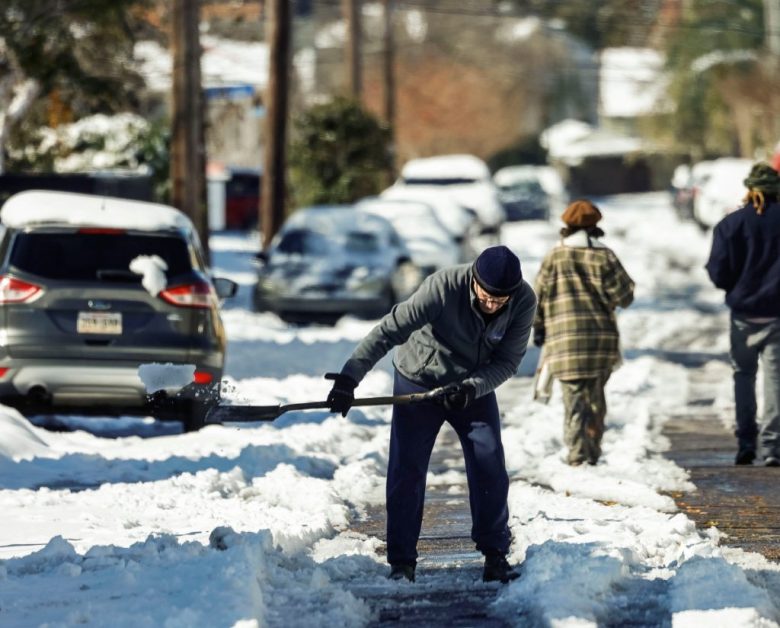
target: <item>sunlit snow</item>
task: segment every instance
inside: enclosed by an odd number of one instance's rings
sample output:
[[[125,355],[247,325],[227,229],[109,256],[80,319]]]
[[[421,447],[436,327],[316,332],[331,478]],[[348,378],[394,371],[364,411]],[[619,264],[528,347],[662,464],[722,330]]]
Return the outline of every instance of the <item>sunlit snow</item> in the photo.
[[[352,592],[358,584],[376,587],[432,586],[424,555],[415,585],[387,582],[381,539],[351,532],[350,524],[371,505],[383,505],[390,407],[354,408],[346,418],[320,410],[286,413],[273,422],[209,427],[193,434],[149,420],[58,418],[76,430],[58,433],[34,426],[9,407],[0,407],[0,622],[2,626],[78,625],[149,626],[360,626],[376,620],[367,604]],[[730,371],[726,361],[728,316],[720,293],[711,287],[702,268],[710,246],[707,233],[678,221],[664,193],[600,199],[606,243],[614,248],[637,284],[635,304],[618,314],[624,361],[607,386],[609,408],[602,461],[595,467],[566,466],[562,441],[562,401],[557,386],[548,406],[531,401],[531,378],[538,352],[531,346],[518,374],[498,390],[510,480],[511,562],[522,563],[523,577],[496,590],[497,600],[487,611],[517,625],[529,620],[548,626],[592,626],[608,622],[616,605],[632,623],[683,626],[777,626],[780,569],[759,555],[720,547],[717,528],[699,529],[676,508],[670,492],[692,489],[686,472],[662,456],[669,443],[661,432],[665,421],[691,399],[690,374],[702,375],[713,403],[707,410],[731,421]],[[228,403],[272,404],[325,399],[330,384],[322,374],[336,370],[374,323],[345,317],[335,327],[295,327],[249,309],[257,236],[221,234],[213,237],[214,273],[239,282],[239,296],[225,302],[223,316],[230,341],[223,395]],[[544,254],[557,240],[558,223],[512,223],[503,228],[502,241],[519,253],[525,276],[532,281]],[[390,359],[384,359],[357,388],[360,396],[389,394],[392,384]],[[431,483],[464,479],[462,459],[455,454],[447,474],[428,474]],[[456,588],[488,586],[464,577],[453,564],[446,576]],[[700,356],[700,371],[668,358],[686,351]]]

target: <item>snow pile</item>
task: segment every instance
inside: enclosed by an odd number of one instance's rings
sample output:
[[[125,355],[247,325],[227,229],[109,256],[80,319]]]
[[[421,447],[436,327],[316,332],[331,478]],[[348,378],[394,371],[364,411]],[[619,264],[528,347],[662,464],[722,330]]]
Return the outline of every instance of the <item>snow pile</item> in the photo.
[[[576,544],[547,541],[529,551],[524,564],[524,576],[500,595],[495,606],[510,616],[515,608],[530,609],[531,618],[540,625],[572,626],[577,625],[596,625],[598,612],[603,599],[615,585],[625,577],[625,569],[621,561],[606,554],[596,544]]]
[[[674,619],[674,626],[691,628],[703,625],[773,625],[762,618],[776,616],[778,612],[767,591],[752,584],[743,570],[719,557],[706,558],[696,557],[681,565],[671,582],[670,606]]]
[[[3,612],[12,614],[23,625],[50,623],[54,625],[101,624],[110,616],[112,626],[258,626],[276,622],[292,605],[300,615],[295,625],[308,626],[334,625],[361,626],[369,615],[365,604],[334,585],[323,571],[311,560],[292,561],[274,546],[268,533],[238,535],[227,527],[212,531],[210,545],[180,540],[172,535],[156,535],[129,547],[97,546],[80,555],[63,537],[55,537],[42,550],[26,557],[5,561],[4,598]],[[45,586],[47,574],[56,574],[62,590],[69,594],[58,604],[39,608],[24,586]],[[307,595],[297,584],[308,577]],[[122,596],[115,595],[116,587],[121,587]]]
[[[151,363],[139,365],[138,372],[139,377],[143,383],[147,393],[151,393],[162,390],[178,390],[192,383],[195,370],[195,365],[177,365],[170,363],[162,364]]]
[[[0,465],[5,461],[22,460],[45,454],[49,450],[45,437],[46,432],[33,427],[27,420],[16,411],[4,406],[0,406]]]
[[[156,255],[148,256],[143,255],[135,258],[130,262],[129,269],[133,272],[142,276],[142,285],[151,295],[156,297],[167,285],[167,280],[165,272],[168,269],[167,264],[163,259]]]

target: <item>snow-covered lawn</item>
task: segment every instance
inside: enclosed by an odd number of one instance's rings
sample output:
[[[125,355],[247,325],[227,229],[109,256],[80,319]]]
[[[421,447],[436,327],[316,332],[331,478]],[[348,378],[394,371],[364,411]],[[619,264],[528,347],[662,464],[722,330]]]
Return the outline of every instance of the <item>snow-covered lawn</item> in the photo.
[[[350,532],[350,524],[367,506],[383,504],[390,408],[353,409],[346,419],[318,411],[287,413],[273,423],[208,427],[197,433],[179,434],[176,426],[140,420],[60,419],[88,431],[52,432],[30,424],[13,410],[0,406],[0,626],[88,625],[192,627],[249,626],[363,626],[372,618],[367,604],[350,592],[359,583],[377,587],[426,586],[424,572],[413,586],[385,581],[386,567],[375,552],[381,540]],[[727,313],[703,271],[710,240],[692,225],[678,223],[664,193],[607,198],[602,202],[605,236],[637,283],[636,303],[619,315],[625,361],[608,384],[609,415],[602,462],[598,466],[571,468],[562,462],[562,403],[557,389],[548,406],[531,402],[530,379],[537,355],[531,347],[518,376],[499,389],[511,490],[512,562],[523,562],[523,578],[501,588],[491,612],[513,621],[559,626],[597,625],[614,621],[616,608],[637,623],[682,626],[777,626],[780,568],[755,554],[719,548],[717,529],[699,530],[676,507],[668,492],[691,489],[685,472],[661,456],[667,442],[660,432],[667,417],[687,404],[690,369],[665,358],[667,352],[693,352],[714,357],[704,366],[714,383],[715,410],[731,417],[730,371],[720,357],[727,349]],[[216,271],[241,283],[240,296],[224,305],[230,344],[224,397],[236,403],[286,403],[324,398],[330,386],[322,374],[337,369],[374,323],[346,318],[334,327],[295,328],[249,309],[254,238],[225,234],[211,238]],[[557,225],[536,222],[507,224],[501,239],[520,255],[526,277],[532,280],[546,251],[557,238]],[[386,357],[358,388],[360,396],[388,394],[391,388],[391,363]],[[459,460],[446,476],[463,475]]]

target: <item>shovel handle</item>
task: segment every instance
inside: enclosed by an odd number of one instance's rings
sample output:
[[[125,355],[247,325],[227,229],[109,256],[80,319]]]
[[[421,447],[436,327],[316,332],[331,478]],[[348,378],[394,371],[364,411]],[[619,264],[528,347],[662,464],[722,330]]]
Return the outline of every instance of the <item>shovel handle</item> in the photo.
[[[352,406],[403,405],[425,401],[429,401],[438,397],[441,395],[441,387],[424,393],[413,393],[400,395],[358,398],[354,399]],[[314,402],[307,402],[287,404],[279,406],[280,411],[284,412],[296,410],[317,409],[322,409],[327,408],[331,405],[326,401],[318,401]]]
[[[313,409],[326,409],[331,405],[326,401],[315,401],[272,406],[218,406],[209,411],[206,417],[206,423],[265,421],[272,421],[288,411]],[[422,393],[414,393],[390,396],[358,398],[353,401],[353,406],[373,406],[399,404],[407,404],[433,400],[442,395],[442,388],[438,388]]]

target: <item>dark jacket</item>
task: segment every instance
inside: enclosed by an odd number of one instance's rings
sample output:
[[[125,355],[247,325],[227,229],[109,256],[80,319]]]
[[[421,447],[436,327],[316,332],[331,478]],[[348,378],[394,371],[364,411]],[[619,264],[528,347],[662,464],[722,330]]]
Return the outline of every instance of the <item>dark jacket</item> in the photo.
[[[726,291],[726,302],[734,314],[747,317],[780,317],[780,204],[775,200],[765,208],[763,214],[759,215],[750,203],[723,218],[714,228],[712,248],[706,268],[714,285]]]
[[[407,379],[428,388],[464,381],[475,385],[477,397],[493,390],[515,373],[525,353],[536,308],[536,298],[530,286],[524,281],[507,304],[487,325],[479,311],[472,288],[472,265],[464,264],[439,271],[428,277],[411,297],[393,308],[358,346],[341,371],[359,382],[372,367],[394,346],[398,346],[393,362],[396,369]]]

